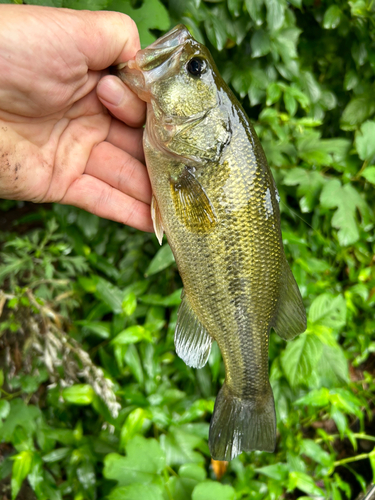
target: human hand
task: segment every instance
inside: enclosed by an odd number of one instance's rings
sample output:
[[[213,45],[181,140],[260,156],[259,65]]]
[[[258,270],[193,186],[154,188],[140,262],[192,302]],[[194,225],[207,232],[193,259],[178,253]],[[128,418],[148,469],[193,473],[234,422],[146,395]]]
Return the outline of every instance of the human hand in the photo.
[[[142,128],[145,118],[145,105],[115,76],[106,76],[105,67],[130,60],[140,48],[137,29],[133,21],[126,15],[113,12],[90,12],[21,5],[0,5],[0,198],[37,202],[56,202],[77,206],[102,217],[114,220],[147,231],[153,231],[150,213],[151,189],[144,161],[142,145]]]

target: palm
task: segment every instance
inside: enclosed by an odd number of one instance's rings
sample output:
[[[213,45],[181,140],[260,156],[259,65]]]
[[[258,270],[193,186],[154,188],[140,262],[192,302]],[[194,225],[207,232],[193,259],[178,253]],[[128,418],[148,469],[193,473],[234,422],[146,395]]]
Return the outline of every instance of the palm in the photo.
[[[21,14],[17,6],[4,6],[1,13],[9,16],[30,43],[21,52],[12,38],[19,36],[18,30],[0,31],[0,42],[5,57],[0,62],[5,68],[6,79],[0,77],[0,114],[1,148],[3,152],[0,156],[0,197],[40,202],[55,201],[79,206],[99,215],[126,223],[142,229],[151,230],[151,224],[149,212],[150,188],[146,171],[141,162],[143,158],[141,143],[142,131],[141,127],[144,117],[144,107],[130,91],[125,92],[126,99],[118,107],[107,104],[108,108],[121,120],[127,122],[130,127],[110,115],[97,96],[96,87],[103,74],[101,70],[115,61],[106,59],[106,49],[102,48],[101,56],[88,62],[95,47],[89,46],[89,39],[71,36],[82,27],[80,17],[67,11],[48,9],[28,8],[27,15]],[[124,57],[125,48],[120,46],[115,57]],[[44,31],[43,44],[39,38],[39,29]],[[137,51],[134,47],[127,50],[131,57]]]

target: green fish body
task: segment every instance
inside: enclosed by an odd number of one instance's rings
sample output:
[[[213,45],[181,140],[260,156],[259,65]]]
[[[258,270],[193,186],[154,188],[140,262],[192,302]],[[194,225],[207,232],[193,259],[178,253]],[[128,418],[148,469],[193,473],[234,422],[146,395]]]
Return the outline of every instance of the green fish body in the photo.
[[[190,366],[200,368],[207,362],[212,342],[217,341],[225,364],[226,376],[224,384],[217,397],[210,427],[209,444],[212,457],[217,460],[230,460],[243,451],[257,450],[274,451],[276,438],[276,424],[274,400],[268,377],[268,343],[271,326],[285,340],[291,339],[306,329],[306,316],[298,288],[285,257],[281,234],[277,189],[260,143],[252,126],[241,106],[220,76],[207,48],[194,40],[184,26],[180,25],[142,51],[119,72],[121,77],[148,105],[144,145],[147,166],[153,190],[152,211],[155,231],[160,243],[164,231],[174,255],[184,286],[175,335],[176,353]]]

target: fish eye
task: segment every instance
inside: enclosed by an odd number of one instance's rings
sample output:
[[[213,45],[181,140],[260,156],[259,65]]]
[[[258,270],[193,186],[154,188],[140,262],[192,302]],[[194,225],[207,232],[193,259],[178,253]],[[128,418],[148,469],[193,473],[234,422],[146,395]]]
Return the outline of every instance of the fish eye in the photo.
[[[197,57],[192,57],[187,64],[187,70],[192,76],[199,77],[206,71],[207,67],[206,61],[202,59]]]

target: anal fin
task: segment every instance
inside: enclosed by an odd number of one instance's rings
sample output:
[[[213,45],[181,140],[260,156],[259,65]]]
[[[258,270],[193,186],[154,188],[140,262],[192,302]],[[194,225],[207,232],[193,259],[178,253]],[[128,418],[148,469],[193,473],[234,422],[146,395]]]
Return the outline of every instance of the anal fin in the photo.
[[[283,264],[280,290],[279,295],[277,311],[272,325],[279,336],[286,340],[290,340],[306,330],[306,314],[299,289],[291,270],[286,260],[285,260]]]
[[[182,293],[182,302],[179,309],[175,333],[175,346],[177,354],[187,365],[196,368],[201,368],[206,364],[211,348],[213,340],[199,320],[191,307],[186,295]]]
[[[152,195],[151,206],[151,217],[152,217],[155,234],[158,240],[160,245],[162,245],[164,230],[162,223],[160,212],[157,201],[154,195]]]

